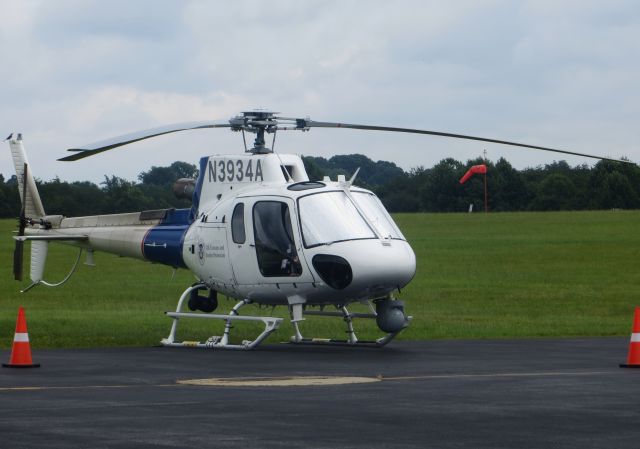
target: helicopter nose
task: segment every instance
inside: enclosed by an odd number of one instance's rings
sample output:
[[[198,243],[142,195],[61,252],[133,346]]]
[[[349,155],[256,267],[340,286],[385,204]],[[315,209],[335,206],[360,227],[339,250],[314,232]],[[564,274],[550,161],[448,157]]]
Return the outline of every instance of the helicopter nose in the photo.
[[[398,288],[402,288],[409,283],[415,274],[416,266],[416,260],[413,251],[405,241],[397,240],[386,241],[372,240],[361,240],[335,245],[330,254],[325,253],[313,255],[313,266],[325,283],[337,290],[341,290],[346,294],[356,298],[382,296]]]
[[[415,275],[416,267],[415,253],[405,241],[395,240],[396,241],[371,242],[369,247],[364,251],[358,251],[349,259],[353,266],[354,278],[354,288],[364,291],[363,295],[371,297],[382,295],[403,287],[409,283]]]

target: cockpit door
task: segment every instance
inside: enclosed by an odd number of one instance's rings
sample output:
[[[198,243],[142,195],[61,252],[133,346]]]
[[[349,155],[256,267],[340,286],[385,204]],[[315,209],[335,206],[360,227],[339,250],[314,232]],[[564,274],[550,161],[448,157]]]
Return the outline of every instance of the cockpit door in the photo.
[[[235,278],[238,284],[245,285],[270,283],[275,284],[312,283],[314,279],[303,257],[300,235],[294,202],[287,198],[279,197],[261,197],[259,198],[241,198],[235,201],[231,223],[231,257]]]

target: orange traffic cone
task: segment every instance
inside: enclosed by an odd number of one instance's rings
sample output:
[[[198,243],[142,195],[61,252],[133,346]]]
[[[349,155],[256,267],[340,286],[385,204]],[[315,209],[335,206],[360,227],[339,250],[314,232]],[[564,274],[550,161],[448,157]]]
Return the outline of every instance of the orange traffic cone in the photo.
[[[636,307],[632,332],[629,349],[628,358],[626,364],[620,364],[620,367],[631,368],[640,368],[640,307]]]
[[[41,364],[33,364],[26,322],[23,306],[19,308],[19,309],[11,356],[8,364],[2,364],[3,367],[22,368],[39,367]]]

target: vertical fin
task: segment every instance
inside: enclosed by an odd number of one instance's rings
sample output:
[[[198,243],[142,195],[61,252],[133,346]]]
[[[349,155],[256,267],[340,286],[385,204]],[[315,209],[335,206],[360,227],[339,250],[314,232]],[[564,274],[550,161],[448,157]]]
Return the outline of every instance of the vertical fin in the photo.
[[[19,189],[21,200],[23,203],[25,211],[25,216],[31,218],[42,218],[46,215],[32,174],[32,170],[27,170],[27,178],[25,184],[25,189]],[[23,185],[23,180],[25,173],[25,164],[30,167],[27,159],[22,140],[22,134],[12,134],[8,139],[19,185]]]

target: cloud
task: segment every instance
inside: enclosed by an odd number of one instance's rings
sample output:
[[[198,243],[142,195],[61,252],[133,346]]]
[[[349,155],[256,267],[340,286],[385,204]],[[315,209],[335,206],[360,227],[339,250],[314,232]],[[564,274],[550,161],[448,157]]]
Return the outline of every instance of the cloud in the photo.
[[[203,153],[241,151],[239,136],[214,130],[164,137],[73,164],[55,163],[65,148],[140,129],[189,120],[223,119],[250,108],[263,107],[319,120],[379,124],[456,132],[615,156],[626,155],[639,162],[638,135],[640,61],[632,56],[640,53],[640,13],[634,2],[564,1],[411,1],[243,1],[231,2],[175,1],[105,2],[92,1],[0,1],[3,11],[0,45],[6,64],[0,65],[0,120],[6,133],[23,131],[37,175],[45,179],[57,174],[66,179],[100,179],[103,174],[116,174],[131,179],[150,166],[173,162],[178,156],[195,161]],[[420,165],[429,166],[449,155],[461,160],[478,156],[486,145],[420,136],[406,136],[339,130],[316,130],[304,135],[294,133],[277,138],[280,151],[320,155],[363,152],[375,159],[394,160],[406,169]],[[504,156],[520,168],[556,160],[559,156],[489,145],[489,158]],[[12,174],[11,161],[0,156],[0,174]],[[585,160],[567,157],[574,165]]]

